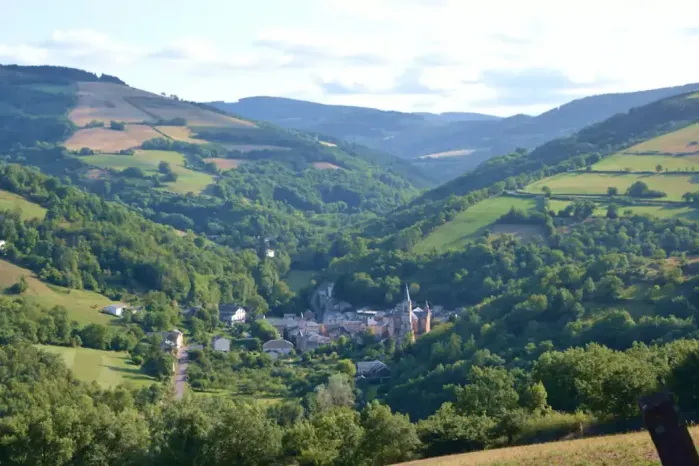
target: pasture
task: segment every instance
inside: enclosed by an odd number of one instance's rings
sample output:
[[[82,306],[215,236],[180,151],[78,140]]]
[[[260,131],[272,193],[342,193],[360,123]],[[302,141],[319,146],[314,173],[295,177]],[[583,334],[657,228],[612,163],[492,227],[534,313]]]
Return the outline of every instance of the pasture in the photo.
[[[78,102],[76,107],[69,112],[69,117],[77,126],[83,126],[94,120],[108,123],[112,120],[133,123],[153,120],[152,116],[135,107],[124,99],[125,97],[142,96],[156,96],[147,92],[113,83],[95,82],[79,82],[78,87]]]
[[[235,151],[243,153],[246,153],[258,151],[272,151],[281,152],[290,151],[291,149],[287,147],[273,145],[253,144],[238,144],[222,143],[221,145],[227,149],[231,151]]]
[[[64,306],[68,313],[69,319],[76,321],[82,325],[93,323],[106,324],[117,322],[115,318],[99,311],[113,302],[98,293],[84,290],[69,289],[45,283],[38,279],[30,270],[19,267],[0,259],[0,293],[17,283],[23,275],[28,283],[28,289],[22,294],[18,296],[30,302],[46,308],[57,306]]]
[[[628,169],[631,172],[655,172],[658,165],[661,165],[663,172],[666,168],[671,171],[699,171],[699,155],[674,156],[662,155],[635,155],[623,153],[618,153],[603,159],[592,166],[592,171],[623,171]]]
[[[465,454],[440,457],[406,463],[402,463],[403,466],[433,466],[504,465],[538,466],[543,465],[584,465],[588,466],[617,465],[661,465],[658,456],[648,432],[635,433],[547,443],[507,448],[488,450]],[[694,427],[689,430],[696,445],[699,441],[699,427]]]
[[[462,247],[469,241],[489,227],[494,221],[505,214],[513,207],[526,211],[533,210],[536,205],[535,199],[510,197],[496,197],[479,202],[460,213],[452,220],[436,229],[413,248],[416,253],[423,253],[435,249],[440,252]]]
[[[328,162],[314,162],[313,161],[312,166],[317,169],[328,170],[326,169],[335,170],[341,169],[343,168],[339,166]]]
[[[188,125],[194,126],[215,127],[240,127],[257,128],[255,124],[249,121],[240,119],[234,117],[211,111],[190,103],[166,97],[151,94],[149,95],[130,95],[124,98],[128,103],[155,118],[167,120],[180,117],[185,119]]]
[[[125,352],[104,351],[80,347],[76,348],[42,345],[35,345],[38,349],[61,356],[67,366],[73,373],[77,379],[87,382],[96,382],[103,388],[113,388],[119,385],[133,386],[137,388],[149,385],[155,382],[153,378],[143,373],[138,366],[131,364],[129,354]]]
[[[189,143],[194,144],[206,144],[207,141],[200,139],[193,138],[194,134],[191,129],[185,126],[156,126],[155,129],[166,136],[172,139]]]
[[[200,192],[207,186],[213,182],[213,177],[208,174],[185,168],[183,155],[177,152],[170,151],[138,150],[133,156],[112,154],[103,154],[80,157],[85,163],[106,169],[121,171],[127,168],[134,167],[139,168],[147,174],[159,173],[158,168],[160,161],[169,163],[173,171],[178,177],[176,182],[167,184],[167,190],[176,193]]]
[[[548,186],[554,194],[593,195],[606,195],[607,187],[616,187],[621,195],[636,181],[644,181],[651,189],[663,191],[667,196],[660,199],[664,201],[682,201],[682,195],[687,192],[699,191],[699,175],[667,174],[650,175],[638,174],[612,174],[588,172],[584,173],[564,173],[540,180],[525,187],[524,192],[540,194],[543,187]]]
[[[662,219],[673,218],[682,218],[688,220],[699,220],[699,211],[693,208],[679,204],[661,205],[645,205],[629,206],[621,204],[617,204],[619,207],[619,214],[623,216],[625,211],[630,210],[633,215],[646,216],[650,216]],[[573,202],[572,201],[551,199],[549,202],[549,209],[557,213]],[[601,217],[606,216],[608,203],[601,203],[597,202],[598,206],[592,216]]]
[[[34,218],[43,219],[46,213],[46,209],[32,202],[17,194],[2,190],[0,190],[0,211],[7,210],[13,211],[19,209],[22,218],[26,220]]]
[[[138,124],[127,124],[125,131],[119,131],[101,127],[81,129],[75,132],[63,145],[70,150],[79,150],[86,147],[98,152],[112,152],[139,147],[145,141],[155,138],[162,137],[162,135],[149,126]]]
[[[420,159],[434,159],[450,157],[454,157],[467,156],[475,152],[475,150],[467,149],[460,149],[458,150],[453,150],[444,152],[425,155],[418,157]]]
[[[211,162],[215,164],[218,169],[222,170],[228,170],[238,168],[242,164],[248,162],[247,160],[239,159],[215,158],[206,159],[207,162]]]
[[[643,142],[625,150],[624,153],[638,154],[647,153],[670,154],[682,154],[699,152],[699,122],[676,131],[665,134]]]

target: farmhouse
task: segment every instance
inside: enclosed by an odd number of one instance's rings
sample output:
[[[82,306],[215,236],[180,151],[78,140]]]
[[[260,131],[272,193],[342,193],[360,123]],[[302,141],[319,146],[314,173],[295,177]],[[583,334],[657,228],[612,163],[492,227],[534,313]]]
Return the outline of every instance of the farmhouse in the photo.
[[[215,337],[212,342],[212,346],[215,351],[226,352],[230,352],[231,340],[223,337]]]
[[[128,309],[128,305],[121,303],[117,303],[115,304],[109,305],[104,308],[103,307],[103,312],[114,316],[121,317],[123,314],[124,310]]]
[[[160,346],[164,350],[175,351],[179,349],[183,346],[183,333],[177,329],[173,329],[173,331],[169,332],[162,332],[163,339]]]
[[[281,355],[287,355],[294,349],[294,345],[290,342],[286,340],[282,339],[277,339],[275,340],[271,340],[263,344],[262,348],[264,353],[270,354],[274,360]]]
[[[227,325],[229,326],[240,323],[245,323],[247,316],[247,311],[243,307],[236,304],[224,304],[219,307],[219,319]]]

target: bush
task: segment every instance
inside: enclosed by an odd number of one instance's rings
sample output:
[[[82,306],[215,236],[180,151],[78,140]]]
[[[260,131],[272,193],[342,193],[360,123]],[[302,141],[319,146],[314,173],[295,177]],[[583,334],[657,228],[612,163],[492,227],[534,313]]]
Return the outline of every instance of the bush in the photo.
[[[118,131],[125,131],[126,129],[126,124],[123,122],[111,121],[110,124],[110,129]]]
[[[9,286],[8,292],[12,294],[16,294],[18,295],[24,293],[28,288],[28,284],[24,276],[22,276],[19,281],[10,287]]]

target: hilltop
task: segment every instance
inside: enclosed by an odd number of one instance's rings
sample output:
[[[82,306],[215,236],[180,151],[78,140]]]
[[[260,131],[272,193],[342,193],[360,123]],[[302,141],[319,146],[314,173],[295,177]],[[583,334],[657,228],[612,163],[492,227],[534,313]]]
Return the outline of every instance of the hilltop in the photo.
[[[532,149],[552,139],[569,135],[589,125],[657,100],[699,89],[699,84],[688,85],[635,92],[598,95],[575,100],[537,116],[519,115],[503,118],[480,114],[454,112],[439,115],[424,113],[407,113],[356,107],[327,105],[274,97],[255,97],[243,99],[235,103],[215,102],[210,103],[218,108],[251,118],[271,121],[283,126],[332,136],[336,138],[356,142],[406,158],[434,178],[444,181],[451,179],[492,157],[513,151],[517,148]]]
[[[418,195],[421,189],[434,184],[406,161],[388,154],[331,138],[324,138],[232,115],[212,107],[133,88],[114,77],[105,77],[66,67],[0,67],[0,122],[0,144],[4,161],[34,165],[47,174],[70,178],[73,183],[103,197],[124,203],[152,220],[170,225],[183,232],[190,230],[235,249],[279,248],[283,258],[293,257],[300,267],[320,267],[329,260],[324,236],[341,226],[379,216]]]

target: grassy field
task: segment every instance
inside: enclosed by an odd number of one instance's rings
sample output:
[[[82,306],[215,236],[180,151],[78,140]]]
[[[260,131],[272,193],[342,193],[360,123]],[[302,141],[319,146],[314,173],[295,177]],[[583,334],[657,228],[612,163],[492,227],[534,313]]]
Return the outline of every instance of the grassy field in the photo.
[[[101,309],[112,303],[108,298],[93,292],[82,290],[72,290],[45,283],[36,278],[32,272],[0,259],[0,290],[4,290],[18,282],[23,275],[29,284],[28,289],[20,296],[29,301],[48,308],[56,306],[63,306],[67,309],[69,318],[78,322],[83,325],[91,323],[108,324],[118,320],[106,314],[100,313]]]
[[[426,252],[435,249],[442,251],[461,247],[500,217],[505,214],[513,207],[525,210],[534,209],[535,201],[531,199],[508,197],[496,197],[479,202],[460,213],[452,220],[436,229],[414,247],[415,252]]]
[[[295,270],[291,270],[288,274],[284,279],[287,284],[291,290],[297,293],[302,289],[308,285],[309,285],[315,274],[315,271]]]
[[[129,122],[133,123],[154,120],[151,116],[130,104],[124,98],[130,96],[155,96],[153,94],[117,84],[96,82],[80,82],[78,86],[78,105],[69,113],[69,117],[77,126],[83,126],[93,120],[102,121],[108,124],[112,120]]]
[[[79,150],[86,147],[99,152],[116,152],[122,150],[139,147],[144,142],[154,138],[162,137],[162,135],[149,126],[137,124],[127,124],[125,131],[118,131],[105,128],[89,128],[76,131],[65,143],[65,147],[71,150]]]
[[[627,169],[631,171],[655,171],[657,165],[661,165],[663,169],[668,169],[672,171],[682,171],[688,169],[692,171],[699,170],[699,155],[676,156],[660,155],[636,155],[620,153],[605,158],[592,166],[592,170],[599,171],[623,171]]]
[[[112,388],[122,384],[137,387],[145,386],[155,382],[153,378],[141,372],[139,368],[129,363],[129,354],[125,352],[102,351],[86,348],[79,348],[37,345],[39,349],[62,356],[66,364],[78,379],[88,382],[94,381],[104,388]]]
[[[152,122],[158,119],[170,119],[178,117],[184,118],[189,125],[227,127],[257,127],[253,123],[201,108],[195,105],[138,89],[112,83],[96,82],[80,82],[78,86],[78,104],[69,114],[70,119],[79,126],[83,126],[93,120],[102,121],[108,123],[112,120],[130,122]]]
[[[148,174],[158,173],[158,166],[161,161],[169,163],[173,171],[177,174],[178,178],[175,183],[168,183],[167,189],[172,192],[181,193],[193,192],[198,193],[213,182],[213,177],[208,174],[191,170],[184,167],[184,156],[180,153],[169,151],[154,151],[138,150],[133,156],[110,154],[103,154],[80,157],[85,163],[102,168],[120,171],[130,167],[136,167]]]
[[[620,214],[627,210],[631,210],[634,215],[653,216],[659,218],[683,218],[689,220],[699,220],[699,211],[691,207],[676,205],[639,206],[631,206],[619,205]],[[549,209],[558,212],[563,209],[573,201],[556,200],[552,199],[549,202]],[[606,216],[608,203],[598,203],[598,207],[593,214],[595,216]]]
[[[454,150],[443,152],[424,155],[417,158],[421,159],[433,159],[450,157],[454,157],[467,156],[475,152],[475,150],[465,149],[458,150]]]
[[[314,162],[313,161],[312,166],[318,169],[328,169],[335,170],[343,168],[334,164],[327,162]]]
[[[155,126],[157,130],[171,138],[176,140],[194,144],[206,144],[207,141],[200,139],[193,138],[193,133],[191,129],[185,126]]]
[[[648,432],[636,433],[557,442],[490,450],[459,455],[455,455],[405,463],[403,465],[426,466],[504,465],[538,466],[547,465],[611,466],[616,465],[660,465],[659,459]],[[695,445],[699,440],[699,428],[690,429]]]
[[[46,209],[34,203],[29,201],[23,197],[13,193],[1,190],[0,191],[0,210],[11,210],[20,209],[22,218],[25,219],[29,219],[34,218],[43,219],[46,213]]]
[[[619,192],[624,193],[635,181],[643,181],[652,189],[663,191],[668,195],[660,200],[682,201],[682,195],[687,192],[699,191],[699,175],[656,175],[626,174],[620,175],[597,173],[564,173],[538,181],[526,187],[524,191],[532,193],[541,193],[542,186],[548,186],[554,194],[606,194],[607,188],[613,186],[618,188]]]
[[[643,142],[625,150],[626,153],[644,153],[653,152],[675,154],[699,152],[699,123],[693,124],[681,129]]]
[[[292,150],[287,147],[271,145],[253,144],[237,144],[221,143],[225,148],[232,151],[237,151],[242,153],[246,153],[265,150],[268,151],[273,151],[284,152]]]

